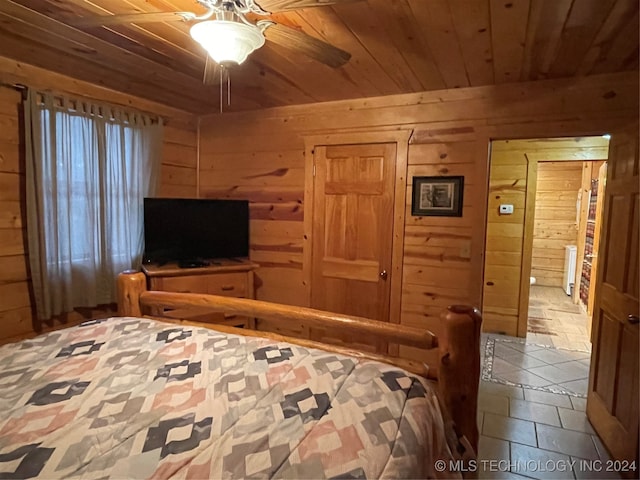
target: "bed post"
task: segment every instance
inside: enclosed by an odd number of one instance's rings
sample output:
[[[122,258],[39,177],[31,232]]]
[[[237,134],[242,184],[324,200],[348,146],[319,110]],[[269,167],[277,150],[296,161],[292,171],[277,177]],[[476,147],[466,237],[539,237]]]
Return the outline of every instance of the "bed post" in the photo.
[[[140,304],[140,294],[146,291],[146,276],[141,272],[133,270],[126,270],[119,274],[117,279],[118,301],[118,316],[129,316],[138,317],[142,316]]]
[[[457,427],[459,434],[465,435],[476,453],[478,441],[477,414],[477,400],[480,372],[480,331],[482,319],[479,311],[471,306],[459,305],[454,305],[449,307],[440,315],[443,321],[444,333],[440,347],[440,360],[439,387],[441,396]]]

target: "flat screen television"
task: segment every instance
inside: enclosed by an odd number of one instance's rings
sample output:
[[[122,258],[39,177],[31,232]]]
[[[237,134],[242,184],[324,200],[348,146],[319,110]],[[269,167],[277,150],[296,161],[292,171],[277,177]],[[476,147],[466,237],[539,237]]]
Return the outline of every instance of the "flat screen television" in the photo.
[[[169,198],[144,198],[144,232],[145,246],[144,263],[162,264],[175,261],[184,266],[195,266],[208,265],[207,261],[214,259],[248,257],[249,253],[249,202],[244,200],[179,199]]]

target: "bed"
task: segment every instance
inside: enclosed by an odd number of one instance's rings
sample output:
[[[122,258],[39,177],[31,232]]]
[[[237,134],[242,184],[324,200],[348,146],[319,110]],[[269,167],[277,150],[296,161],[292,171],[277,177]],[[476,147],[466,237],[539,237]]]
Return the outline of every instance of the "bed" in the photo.
[[[468,307],[450,307],[443,315],[445,335],[438,339],[429,332],[315,310],[226,297],[146,291],[146,279],[142,273],[126,272],[119,276],[119,317],[95,320],[0,348],[0,478],[427,478],[457,475],[449,461],[471,461],[477,440],[476,405],[479,371],[479,313]],[[163,313],[193,308],[286,321],[296,321],[359,333],[383,335],[392,343],[439,349],[440,364],[430,366],[414,361],[351,350],[341,345],[321,345],[306,339],[293,339],[270,333],[157,317]]]

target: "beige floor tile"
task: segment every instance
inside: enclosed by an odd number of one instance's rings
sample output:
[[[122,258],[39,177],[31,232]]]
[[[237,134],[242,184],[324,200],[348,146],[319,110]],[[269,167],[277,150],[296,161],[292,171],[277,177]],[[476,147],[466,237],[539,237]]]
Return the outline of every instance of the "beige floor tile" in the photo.
[[[547,364],[543,361],[533,357],[527,353],[516,352],[513,354],[503,357],[503,360],[512,364],[517,367],[527,369],[545,365]]]
[[[516,443],[511,443],[512,472],[539,479],[574,479],[571,467],[571,460],[569,456],[562,454]]]
[[[518,351],[523,353],[527,353],[545,348],[545,347],[524,342],[522,343],[518,342],[514,342],[510,344],[510,348],[511,348]]]
[[[509,396],[495,395],[481,391],[478,396],[478,410],[487,413],[492,413],[507,416],[509,416]]]
[[[504,373],[499,375],[498,378],[506,380],[515,384],[521,384],[528,385],[536,387],[548,386],[555,382],[545,379],[527,370],[520,369],[518,370]]]
[[[618,473],[611,471],[607,471],[607,465],[605,464],[598,463],[599,461],[586,460],[574,457],[572,457],[572,461],[574,461],[574,474],[577,480],[597,480],[620,479],[621,477]]]
[[[567,349],[573,351],[579,351],[589,353],[591,352],[590,347],[591,346],[587,347],[585,342],[581,339],[575,340],[570,339],[569,345],[568,345]]]
[[[541,345],[553,346],[553,336],[533,333],[528,332],[526,338],[528,342]]]
[[[603,461],[610,460],[611,458],[606,448],[600,439],[597,435],[593,435],[592,439],[595,445],[600,458]]]
[[[505,342],[501,342],[497,339],[494,344],[494,356],[502,358],[506,356],[516,354],[520,352],[512,348],[510,343],[508,344]]]
[[[593,429],[584,412],[571,409],[561,408],[561,406],[558,410],[561,420],[562,428],[566,429],[579,431],[593,435],[595,434]]]
[[[563,383],[583,379],[588,377],[588,371],[584,372],[584,368],[578,368],[566,365],[566,363],[562,363],[557,366],[553,365],[547,365],[528,369],[529,372],[555,384]],[[561,369],[560,365],[565,365],[565,367]]]
[[[540,306],[536,307],[532,307],[530,306],[529,310],[528,315],[537,319],[543,319],[547,318],[547,311]]]
[[[521,367],[505,359],[497,357],[494,357],[492,372],[496,374],[504,373],[517,370]]]
[[[573,360],[571,361],[555,364],[556,367],[564,371],[573,373],[581,378],[588,378],[589,374],[589,366],[586,365],[577,360]]]
[[[525,389],[524,394],[524,399],[528,401],[537,402],[560,407],[571,408],[571,402],[568,396],[528,389]]]
[[[536,429],[538,444],[540,448],[581,458],[596,460],[599,456],[591,436],[584,433],[541,424],[536,424]]]
[[[581,334],[584,332],[581,330],[586,330],[585,328],[580,325],[573,323],[563,322],[557,328],[559,332],[567,334],[571,333],[576,334]]]
[[[581,314],[571,314],[572,318],[576,323],[585,322],[586,316],[587,315]]]
[[[501,396],[505,396],[513,398],[524,399],[523,389],[519,387],[504,385],[492,382],[484,381],[480,381],[479,390],[480,392],[490,394]]]
[[[570,399],[573,409],[578,411],[582,411],[582,412],[586,411],[586,399],[572,396],[571,395]]]
[[[536,446],[536,432],[533,422],[487,413],[486,412],[482,434],[491,437],[529,445]]]
[[[560,427],[561,425],[558,414],[557,407],[540,403],[511,399],[509,411],[511,417],[537,422]]]
[[[478,446],[478,460],[510,460],[510,451],[509,442],[505,440],[480,435]]]
[[[585,379],[566,382],[558,384],[563,390],[567,390],[576,394],[583,396],[587,394],[588,386],[588,380],[586,377]]]
[[[549,364],[561,363],[567,361],[568,357],[561,351],[549,348],[532,352],[529,355],[535,358],[543,361]]]
[[[566,333],[566,332],[563,331],[558,329],[554,329],[553,333],[555,334],[553,341],[556,342],[566,342],[568,341],[568,337]],[[561,327],[565,324],[560,324],[559,327]]]
[[[487,469],[483,471],[479,469],[477,473],[477,478],[481,480],[487,479],[488,480],[526,480],[531,478],[523,476],[507,471],[492,469],[490,464],[486,464]],[[479,466],[480,468],[484,465],[480,464]]]
[[[572,351],[565,351],[559,352],[568,359],[566,361],[581,361],[579,362],[586,361],[590,362],[591,352],[586,351],[582,350],[578,351],[570,350]],[[588,362],[587,365],[588,367]]]
[[[550,287],[535,285],[530,290],[529,304],[532,320],[530,324],[531,333],[527,335],[528,341],[548,344],[559,348],[580,349],[589,348],[584,345],[585,340],[588,344],[587,331],[587,325],[589,320],[582,306],[574,304],[569,296],[559,287]],[[547,334],[533,333],[542,330]]]
[[[564,349],[569,350],[573,348],[574,344],[574,343],[569,340],[565,338],[566,339],[555,339],[551,342],[553,342],[553,346],[558,349]]]
[[[574,340],[576,344],[576,350],[583,350],[589,353],[591,353],[592,349],[590,336],[588,335],[581,335],[580,337],[576,336]],[[577,348],[580,341],[584,347],[585,348]]]

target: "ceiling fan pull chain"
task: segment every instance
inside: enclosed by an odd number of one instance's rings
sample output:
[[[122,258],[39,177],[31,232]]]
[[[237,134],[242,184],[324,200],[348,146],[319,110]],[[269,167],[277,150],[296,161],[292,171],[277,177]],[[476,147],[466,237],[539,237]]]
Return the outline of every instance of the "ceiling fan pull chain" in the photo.
[[[224,87],[223,78],[223,72],[224,68],[221,66],[219,70],[220,72],[220,113],[223,113],[223,91]]]
[[[227,71],[227,106],[230,106],[230,73],[231,72]]]

